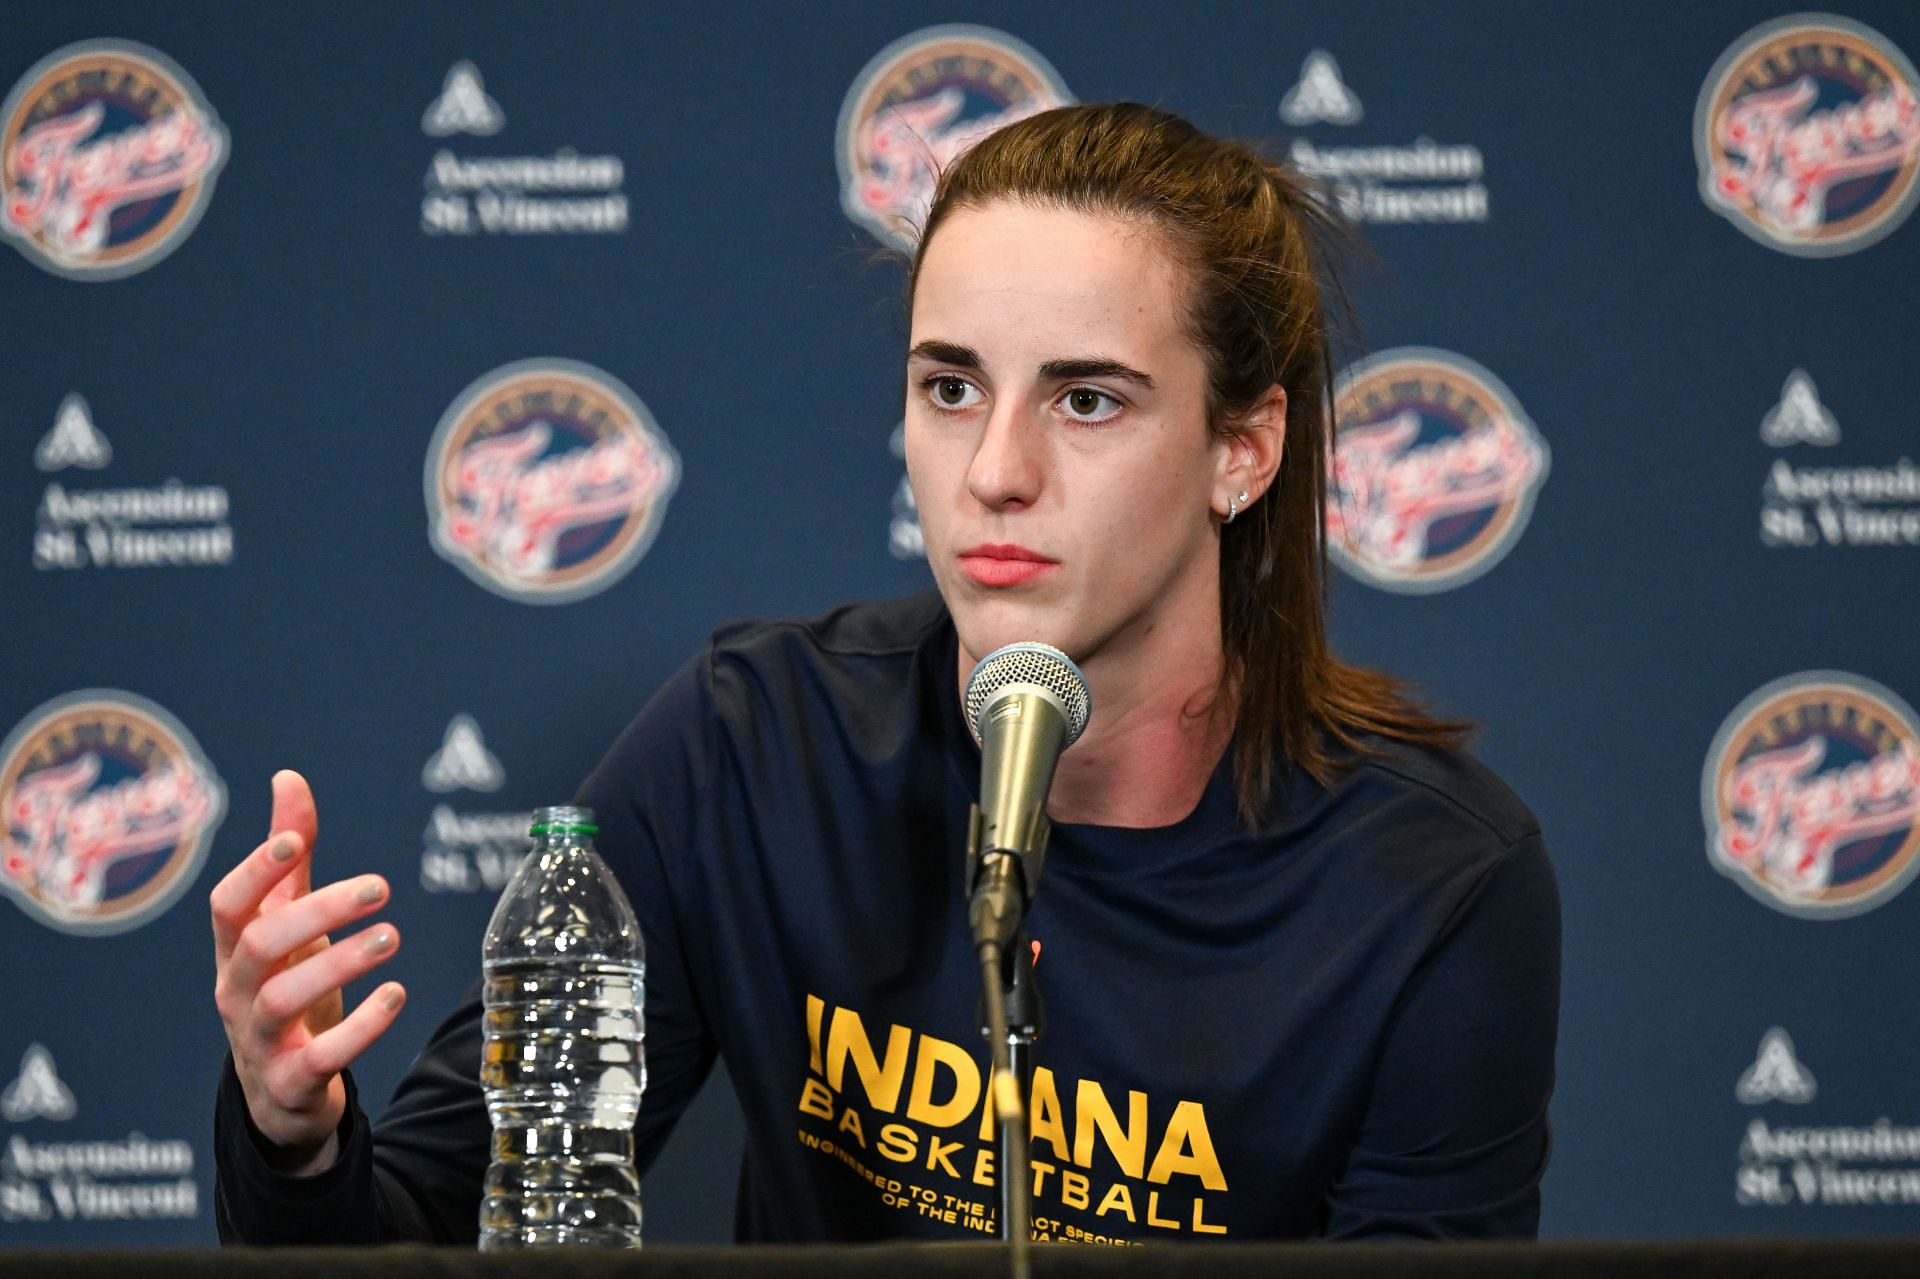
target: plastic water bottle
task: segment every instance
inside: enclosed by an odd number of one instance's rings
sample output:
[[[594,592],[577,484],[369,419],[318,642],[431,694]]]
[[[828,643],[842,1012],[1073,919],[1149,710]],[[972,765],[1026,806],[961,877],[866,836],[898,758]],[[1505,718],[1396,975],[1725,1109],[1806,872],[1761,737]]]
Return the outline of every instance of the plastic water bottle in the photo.
[[[489,923],[483,950],[485,1040],[480,1073],[492,1129],[492,1159],[483,1188],[479,1246],[483,1250],[569,1245],[639,1247],[642,1212],[632,1133],[645,1083],[643,1038],[644,948],[631,904],[590,841],[595,831],[590,810],[573,806],[536,809],[531,830],[535,845],[504,890]]]

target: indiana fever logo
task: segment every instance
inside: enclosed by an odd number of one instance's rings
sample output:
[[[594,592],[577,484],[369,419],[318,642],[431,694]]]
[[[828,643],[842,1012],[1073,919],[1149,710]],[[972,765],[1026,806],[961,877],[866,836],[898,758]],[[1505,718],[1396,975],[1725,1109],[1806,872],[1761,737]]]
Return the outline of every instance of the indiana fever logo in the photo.
[[[115,690],[87,690],[63,696],[34,710],[0,746],[0,888],[40,923],[71,934],[110,934],[138,927],[166,910],[194,880],[225,810],[225,789],[195,741],[170,714],[142,698]]]
[[[594,368],[567,360],[539,359],[511,363],[484,376],[464,391],[441,420],[428,452],[425,486],[433,547],[480,584],[506,597],[533,604],[558,604],[582,598],[604,589],[634,565],[652,543],[680,474],[678,457],[637,396],[615,378]]]
[[[1430,593],[1457,587],[1487,572],[1509,551],[1524,530],[1550,461],[1547,446],[1506,387],[1489,372],[1463,357],[1428,348],[1397,348],[1357,364],[1342,376],[1335,398],[1336,440],[1328,461],[1327,532],[1330,553],[1345,570],[1376,587],[1403,593]]]
[[[1869,28],[1832,16],[1807,14],[1777,20],[1748,32],[1714,65],[1697,103],[1694,130],[1702,193],[1709,206],[1761,243],[1800,256],[1831,256],[1863,249],[1891,232],[1907,217],[1920,193],[1920,118],[1914,68],[1894,45]]]
[[[1912,710],[1895,694],[1865,679],[1835,672],[1807,672],[1770,683],[1743,702],[1723,724],[1708,755],[1702,783],[1702,803],[1712,863],[1763,902],[1783,912],[1813,918],[1836,918],[1862,913],[1893,897],[1920,868],[1920,727]]]
[[[837,155],[844,210],[886,244],[908,251],[928,208],[939,171],[969,147],[1002,126],[1073,101],[1061,77],[1045,59],[1021,41],[990,28],[962,24],[931,27],[898,40],[876,55],[859,74],[844,100],[837,127]]]
[[[182,242],[199,220],[228,151],[227,135],[195,83],[165,56],[143,46],[115,40],[96,40],[65,46],[30,69],[0,108],[0,230],[31,260],[54,273],[74,279],[103,280],[127,276],[154,265]]]

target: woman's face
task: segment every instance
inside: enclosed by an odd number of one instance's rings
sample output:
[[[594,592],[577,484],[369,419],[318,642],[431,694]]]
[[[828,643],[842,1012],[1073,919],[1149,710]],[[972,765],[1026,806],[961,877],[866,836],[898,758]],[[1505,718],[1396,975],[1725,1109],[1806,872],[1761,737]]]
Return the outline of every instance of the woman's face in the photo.
[[[1204,357],[1182,330],[1189,280],[1153,230],[1105,216],[998,201],[952,214],[938,229],[922,258],[913,304],[905,413],[906,462],[936,583],[951,611],[968,664],[1002,644],[1030,639],[1053,644],[1084,663],[1142,652],[1141,641],[1207,624],[1217,636],[1218,542],[1211,509],[1224,481],[1229,447],[1206,430]]]

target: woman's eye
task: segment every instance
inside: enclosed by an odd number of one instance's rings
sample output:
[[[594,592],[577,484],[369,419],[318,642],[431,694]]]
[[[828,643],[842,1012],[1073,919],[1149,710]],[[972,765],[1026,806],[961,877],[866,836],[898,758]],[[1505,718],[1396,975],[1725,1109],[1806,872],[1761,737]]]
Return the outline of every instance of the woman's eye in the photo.
[[[929,383],[934,402],[938,407],[955,410],[969,407],[977,401],[967,397],[976,390],[972,384],[961,378],[950,376],[932,378]]]
[[[1086,421],[1099,421],[1111,417],[1120,410],[1121,405],[1115,397],[1092,388],[1078,387],[1068,390],[1062,401],[1071,417]]]

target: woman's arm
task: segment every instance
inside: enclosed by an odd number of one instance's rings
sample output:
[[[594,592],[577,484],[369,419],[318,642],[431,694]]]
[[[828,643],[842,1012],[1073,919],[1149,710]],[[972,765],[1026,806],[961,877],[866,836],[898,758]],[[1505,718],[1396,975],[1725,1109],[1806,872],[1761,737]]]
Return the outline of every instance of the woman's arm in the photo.
[[[1406,986],[1387,1030],[1359,1137],[1329,1196],[1326,1234],[1332,1238],[1389,1237],[1437,1239],[1533,1238],[1537,1233],[1541,1182],[1550,1150],[1548,1103],[1552,1092],[1559,1002],[1561,937],[1558,888],[1537,832],[1509,845],[1477,881]]]

